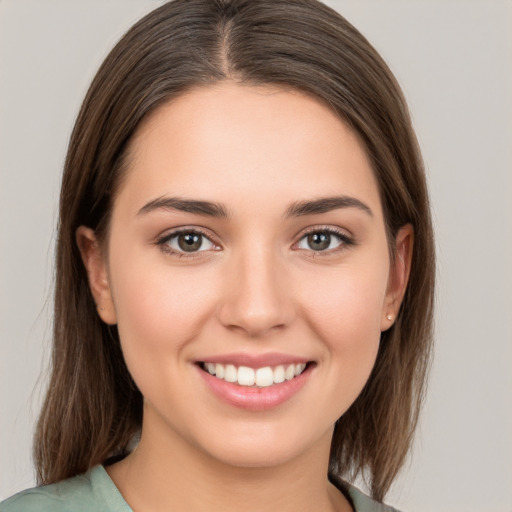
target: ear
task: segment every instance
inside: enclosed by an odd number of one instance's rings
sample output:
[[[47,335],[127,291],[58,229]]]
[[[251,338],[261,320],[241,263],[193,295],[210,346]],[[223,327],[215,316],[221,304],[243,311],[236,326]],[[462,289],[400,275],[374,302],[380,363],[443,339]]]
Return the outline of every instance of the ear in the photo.
[[[409,278],[412,260],[414,236],[414,231],[411,224],[407,224],[398,230],[395,240],[394,255],[394,259],[391,264],[387,290],[382,312],[381,323],[381,332],[389,329],[393,324],[399,311],[407,286]]]
[[[76,241],[85,267],[88,275],[89,285],[93,296],[96,303],[99,316],[106,323],[112,325],[116,324],[117,320],[115,311],[108,277],[107,266],[105,258],[93,229],[81,225],[76,231]]]

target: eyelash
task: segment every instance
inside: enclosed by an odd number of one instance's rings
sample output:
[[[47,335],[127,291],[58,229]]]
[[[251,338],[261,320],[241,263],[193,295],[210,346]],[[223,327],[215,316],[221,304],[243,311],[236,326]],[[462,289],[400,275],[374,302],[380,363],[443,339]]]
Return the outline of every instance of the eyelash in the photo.
[[[340,245],[334,249],[319,251],[309,250],[313,258],[322,257],[326,257],[334,255],[347,248],[355,245],[356,241],[345,232],[339,229],[332,227],[315,227],[303,233],[298,241],[294,243],[294,246],[298,245],[302,240],[312,234],[327,234],[337,236],[340,240]],[[185,228],[171,232],[157,239],[155,243],[160,249],[164,253],[170,254],[179,258],[192,259],[202,256],[202,253],[209,251],[197,251],[188,253],[176,250],[172,248],[168,245],[171,240],[183,234],[188,234],[199,235],[205,238],[216,247],[219,247],[215,242],[211,240],[211,237],[203,231],[197,228],[189,229]]]

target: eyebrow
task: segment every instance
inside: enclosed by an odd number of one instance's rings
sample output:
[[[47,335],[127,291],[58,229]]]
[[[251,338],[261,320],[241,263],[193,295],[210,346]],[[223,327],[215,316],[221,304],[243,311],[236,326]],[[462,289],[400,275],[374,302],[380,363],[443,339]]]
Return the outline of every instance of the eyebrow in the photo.
[[[138,215],[145,215],[158,209],[174,210],[217,218],[221,218],[224,219],[229,217],[226,207],[222,204],[208,201],[188,199],[176,197],[167,197],[163,196],[151,201],[146,204],[139,210]]]
[[[147,203],[139,210],[137,215],[145,215],[159,209],[174,210],[206,216],[215,218],[226,219],[230,217],[228,210],[223,204],[209,201],[189,199],[178,197],[172,197],[162,196]],[[373,216],[372,210],[365,204],[361,201],[353,197],[345,196],[335,196],[309,200],[298,201],[289,205],[284,214],[284,218],[298,217],[326,213],[336,209],[351,208],[356,208],[364,212],[370,216]]]
[[[351,208],[356,208],[364,212],[370,216],[373,216],[372,210],[364,203],[356,198],[347,196],[335,196],[333,197],[320,198],[318,199],[294,202],[288,207],[285,213],[285,218],[296,217],[326,213],[336,209]]]

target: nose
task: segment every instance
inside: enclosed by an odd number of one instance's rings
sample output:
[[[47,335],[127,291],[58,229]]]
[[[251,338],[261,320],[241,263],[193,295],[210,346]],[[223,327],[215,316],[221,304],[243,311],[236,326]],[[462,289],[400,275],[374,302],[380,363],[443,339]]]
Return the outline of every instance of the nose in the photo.
[[[228,264],[228,271],[229,275],[225,281],[225,287],[218,311],[219,321],[228,329],[242,332],[247,336],[253,338],[263,337],[274,331],[283,329],[291,323],[294,317],[293,303],[290,291],[290,287],[286,286],[286,272],[282,262],[269,250],[254,251],[254,246],[244,253],[234,256]]]

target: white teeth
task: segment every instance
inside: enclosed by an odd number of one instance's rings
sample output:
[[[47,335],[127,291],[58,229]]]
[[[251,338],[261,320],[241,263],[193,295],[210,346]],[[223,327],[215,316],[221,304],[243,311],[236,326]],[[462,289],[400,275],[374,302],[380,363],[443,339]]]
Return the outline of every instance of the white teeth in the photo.
[[[294,371],[294,375],[296,376],[300,375],[305,368],[306,365],[304,364],[296,364],[295,367]]]
[[[280,383],[284,382],[285,378],[285,371],[283,366],[279,366],[274,369],[273,375],[273,379],[274,383]]]
[[[290,380],[294,378],[295,374],[295,365],[292,364],[287,367],[285,371],[285,378],[286,380]]]
[[[242,386],[248,386],[267,387],[284,382],[286,380],[290,380],[302,373],[306,367],[306,363],[296,364],[291,364],[287,366],[279,365],[274,368],[269,366],[255,369],[249,367],[241,366],[238,368],[231,364],[224,365],[219,363],[210,363],[206,362],[202,365],[206,371],[220,379],[224,380],[231,383],[237,383]]]
[[[270,386],[274,383],[273,376],[273,372],[272,368],[268,367],[260,368],[256,371],[255,382],[257,386],[262,387],[266,387]]]
[[[244,386],[250,386],[254,385],[255,381],[255,372],[252,368],[241,366],[238,370],[238,384]]]
[[[237,381],[237,370],[235,366],[233,365],[226,365],[224,375],[224,379],[228,382],[232,382],[232,383]]]
[[[215,373],[218,378],[223,379],[224,377],[224,366],[220,364],[216,364],[215,367]]]

